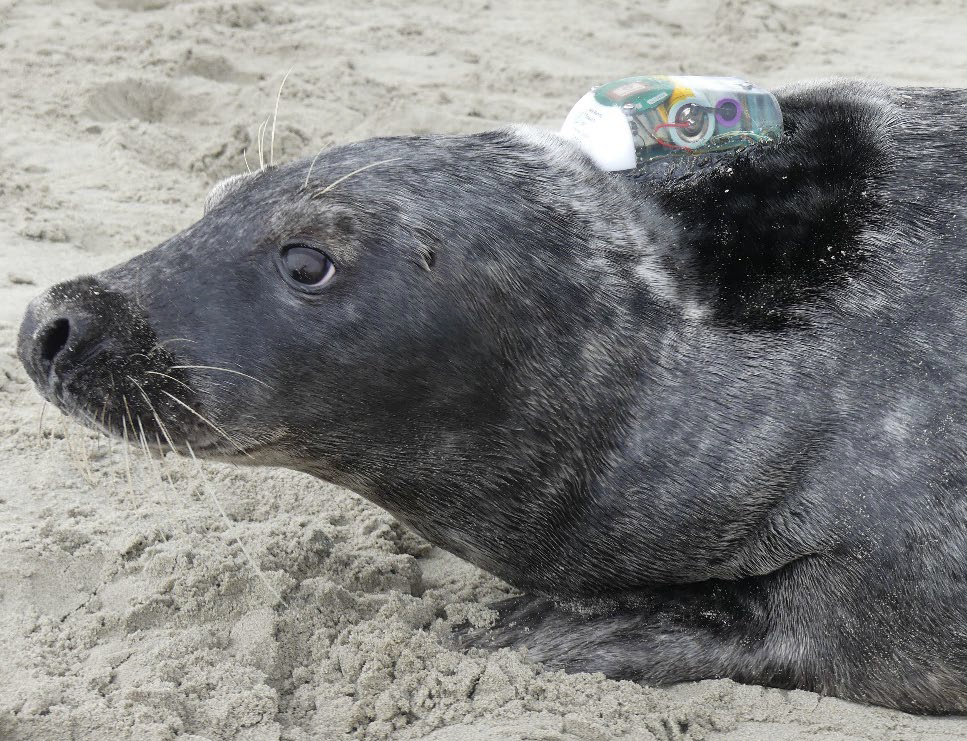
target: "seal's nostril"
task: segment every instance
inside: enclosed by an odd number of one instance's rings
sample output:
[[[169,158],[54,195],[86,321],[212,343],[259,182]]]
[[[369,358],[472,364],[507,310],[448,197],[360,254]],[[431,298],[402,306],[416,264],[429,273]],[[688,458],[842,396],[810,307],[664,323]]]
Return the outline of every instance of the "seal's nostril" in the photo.
[[[70,334],[70,321],[65,318],[59,318],[51,322],[38,333],[37,341],[40,361],[45,372],[49,372],[55,358],[66,345]]]

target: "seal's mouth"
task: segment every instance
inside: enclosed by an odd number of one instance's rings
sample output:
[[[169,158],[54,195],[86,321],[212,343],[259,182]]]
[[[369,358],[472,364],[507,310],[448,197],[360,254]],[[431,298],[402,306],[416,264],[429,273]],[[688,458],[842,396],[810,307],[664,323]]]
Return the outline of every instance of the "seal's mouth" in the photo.
[[[175,379],[162,371],[145,370],[137,376],[126,367],[118,368],[117,360],[108,353],[95,354],[77,371],[63,375],[52,372],[44,379],[35,379],[35,384],[43,397],[64,413],[91,428],[148,449],[186,451],[186,445],[205,450],[217,448],[217,441],[210,440],[201,421],[206,415],[196,410],[194,398]]]
[[[241,440],[216,422],[198,404],[197,397],[187,380],[178,379],[164,371],[143,370],[139,376],[117,371],[116,360],[108,353],[93,354],[82,370],[64,377],[52,373],[45,383],[34,381],[42,395],[62,412],[88,427],[160,456],[170,452],[207,459],[226,460],[249,458],[264,445],[250,440]]]

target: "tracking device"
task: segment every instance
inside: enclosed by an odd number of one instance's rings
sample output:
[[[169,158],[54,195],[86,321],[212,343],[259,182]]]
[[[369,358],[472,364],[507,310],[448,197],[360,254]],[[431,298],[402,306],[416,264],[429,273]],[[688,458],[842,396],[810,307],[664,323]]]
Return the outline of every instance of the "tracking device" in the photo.
[[[732,77],[678,76],[654,75],[629,77],[594,87],[577,102],[566,118],[560,134],[578,144],[597,166],[606,171],[647,170],[657,164],[675,158],[737,151],[759,143],[777,141],[783,132],[782,115],[778,102],[772,93],[744,80]]]

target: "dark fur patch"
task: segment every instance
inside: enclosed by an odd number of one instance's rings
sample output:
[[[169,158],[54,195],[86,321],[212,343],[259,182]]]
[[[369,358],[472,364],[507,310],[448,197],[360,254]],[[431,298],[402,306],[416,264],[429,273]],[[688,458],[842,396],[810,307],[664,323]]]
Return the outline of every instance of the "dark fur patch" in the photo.
[[[715,322],[739,328],[777,329],[805,322],[801,307],[821,293],[839,287],[873,255],[875,246],[869,235],[890,229],[882,192],[885,179],[895,167],[897,111],[881,91],[834,87],[779,94],[786,132],[781,142],[756,147],[733,157],[722,156],[709,165],[655,181],[642,177],[641,187],[678,218],[683,237],[662,258],[686,289],[706,296]]]

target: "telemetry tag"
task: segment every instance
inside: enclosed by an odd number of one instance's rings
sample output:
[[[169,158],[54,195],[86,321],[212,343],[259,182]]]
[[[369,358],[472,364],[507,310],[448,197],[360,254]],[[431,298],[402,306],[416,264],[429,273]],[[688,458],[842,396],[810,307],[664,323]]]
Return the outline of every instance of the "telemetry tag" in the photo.
[[[778,140],[782,133],[782,114],[775,95],[742,79],[727,77],[680,76],[656,75],[624,78],[593,88],[578,101],[566,118],[560,134],[575,141],[601,169],[608,171],[644,169],[667,158],[740,150],[756,143]]]

